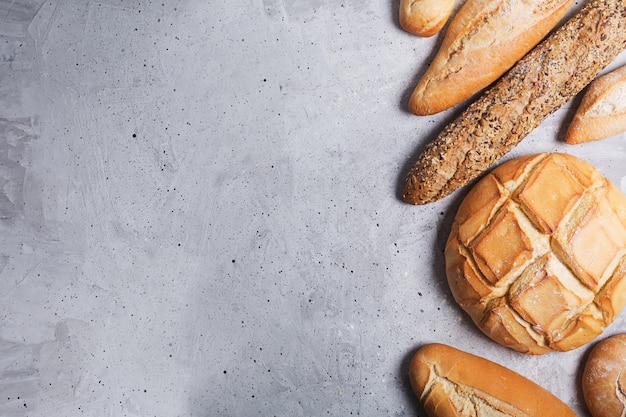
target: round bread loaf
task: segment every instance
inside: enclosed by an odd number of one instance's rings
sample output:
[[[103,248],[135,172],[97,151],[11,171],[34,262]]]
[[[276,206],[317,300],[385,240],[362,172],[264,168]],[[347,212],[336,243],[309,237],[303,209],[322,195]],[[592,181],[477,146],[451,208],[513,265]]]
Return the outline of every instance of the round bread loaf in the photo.
[[[595,338],[615,319],[626,303],[626,196],[590,164],[570,155],[555,153],[545,153],[518,158],[502,164],[478,182],[465,197],[455,217],[445,251],[447,279],[454,298],[484,333],[496,342],[520,352],[531,354],[541,354],[552,351],[567,351],[583,345]]]
[[[618,334],[601,341],[592,350],[587,360],[583,371],[582,382],[583,395],[588,408],[593,417],[613,417],[626,415],[626,334]]]

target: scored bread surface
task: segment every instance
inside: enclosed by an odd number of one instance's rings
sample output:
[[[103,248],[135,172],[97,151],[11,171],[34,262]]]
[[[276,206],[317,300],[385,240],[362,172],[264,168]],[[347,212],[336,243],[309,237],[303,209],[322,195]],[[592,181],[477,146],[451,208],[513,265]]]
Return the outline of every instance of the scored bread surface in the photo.
[[[440,112],[453,106],[468,98],[493,82],[511,67],[533,47],[557,24],[570,8],[574,0],[467,0],[451,21],[438,52],[413,92],[409,102],[410,111],[418,115],[426,115]]]
[[[507,162],[483,178],[468,194],[458,210],[445,250],[447,278],[454,298],[482,331],[498,343],[524,353],[541,354],[551,351],[567,351],[578,347],[595,338],[615,319],[626,303],[626,196],[591,165],[573,156],[554,153],[527,156]]]
[[[546,416],[557,417],[575,417],[574,412],[555,396],[543,388],[510,369],[481,357],[438,343],[433,343],[420,348],[413,357],[409,369],[409,376],[412,387],[428,415],[432,417],[542,417]]]

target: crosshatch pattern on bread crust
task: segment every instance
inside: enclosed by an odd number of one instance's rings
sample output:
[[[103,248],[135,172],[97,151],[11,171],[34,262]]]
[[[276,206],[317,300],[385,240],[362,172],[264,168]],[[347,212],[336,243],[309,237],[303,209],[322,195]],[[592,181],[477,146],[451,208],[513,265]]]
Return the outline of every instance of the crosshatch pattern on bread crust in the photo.
[[[556,153],[548,153],[518,158],[501,165],[476,184],[462,203],[455,218],[445,252],[447,277],[454,298],[483,332],[498,343],[524,353],[541,354],[552,351],[567,351],[583,345],[595,338],[616,318],[626,302],[626,196],[591,165],[573,156]]]

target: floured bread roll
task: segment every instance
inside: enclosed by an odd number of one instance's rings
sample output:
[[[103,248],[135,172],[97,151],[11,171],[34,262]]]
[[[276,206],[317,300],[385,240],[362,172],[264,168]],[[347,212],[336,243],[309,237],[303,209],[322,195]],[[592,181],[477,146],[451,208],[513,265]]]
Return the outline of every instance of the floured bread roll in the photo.
[[[482,331],[496,342],[523,353],[542,354],[551,351],[566,351],[579,347],[595,338],[614,320],[626,303],[626,196],[590,164],[572,156],[556,153],[546,153],[514,159],[498,167],[476,184],[463,201],[456,215],[445,251],[447,278],[454,298]]]
[[[586,362],[582,378],[582,386],[585,402],[593,417],[613,417],[626,415],[626,334],[618,334],[601,341],[592,350]]]
[[[576,144],[603,139],[626,131],[626,65],[594,80],[588,87],[567,131],[565,140],[569,144]]]

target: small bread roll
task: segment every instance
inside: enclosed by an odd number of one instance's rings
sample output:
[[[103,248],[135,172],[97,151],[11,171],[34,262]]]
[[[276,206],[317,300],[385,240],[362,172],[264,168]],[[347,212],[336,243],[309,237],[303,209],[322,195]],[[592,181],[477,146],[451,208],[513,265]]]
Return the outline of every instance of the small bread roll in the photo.
[[[484,333],[496,342],[520,352],[531,354],[541,354],[552,351],[567,351],[582,346],[601,334],[626,305],[626,196],[590,164],[568,154],[546,153],[517,158],[503,164],[482,179],[471,189],[458,209],[445,250],[447,280],[454,298]]]
[[[447,21],[453,9],[456,0],[400,0],[400,10],[399,14],[401,27],[408,32],[420,36],[427,37],[432,36],[441,30],[441,29]]]
[[[576,144],[600,140],[626,131],[626,65],[594,80],[587,89],[570,125],[566,134],[566,144]]]
[[[412,358],[409,371],[409,378],[413,389],[429,417],[464,417],[477,416],[510,417],[576,417],[575,413],[555,396],[540,386],[509,369],[483,358],[459,350],[446,345],[436,343],[423,346]]]
[[[626,334],[618,334],[602,341],[593,348],[586,362],[582,378],[582,389],[586,404],[593,417],[618,417],[626,415]]]

